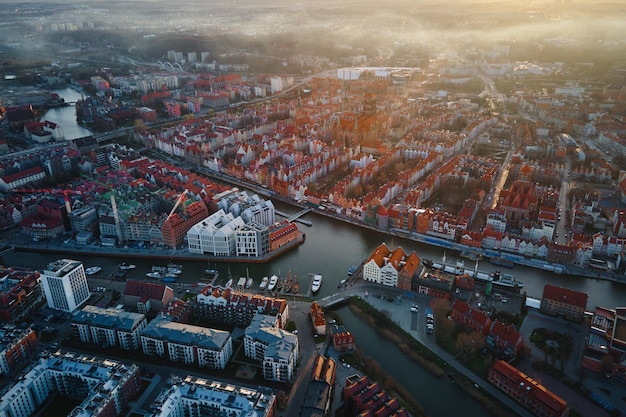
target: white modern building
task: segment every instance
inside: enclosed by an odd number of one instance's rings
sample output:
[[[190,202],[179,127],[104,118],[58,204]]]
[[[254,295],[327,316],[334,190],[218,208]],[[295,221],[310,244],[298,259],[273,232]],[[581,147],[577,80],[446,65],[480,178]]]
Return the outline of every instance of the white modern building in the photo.
[[[229,383],[190,376],[182,378],[178,377],[172,378],[172,384],[164,389],[151,406],[149,413],[145,414],[146,417],[176,417],[206,415],[241,417],[267,417],[274,416],[276,412],[275,407],[276,398],[271,389],[260,386],[253,388],[238,386]]]
[[[257,314],[250,325],[245,331],[244,340],[245,355],[249,358],[262,362],[263,372],[264,379],[282,382],[290,382],[294,373],[294,369],[298,361],[299,348],[298,337],[291,333],[277,327],[276,317]]]
[[[188,247],[190,253],[211,254],[218,256],[227,256],[236,254],[237,237],[236,231],[245,227],[245,223],[241,217],[236,218],[230,213],[226,214],[222,208],[205,219],[190,228],[187,234]]]
[[[51,263],[40,273],[40,276],[48,306],[53,309],[68,312],[73,312],[88,300],[90,296],[89,288],[83,264],[78,260],[62,259]]]
[[[128,401],[136,395],[142,387],[138,368],[135,364],[128,366],[110,359],[101,360],[91,356],[80,356],[74,353],[57,351],[56,353],[44,352],[38,362],[29,368],[2,390],[0,402],[0,417],[29,417],[43,405],[51,394],[70,395],[85,399],[69,413],[73,417],[99,417],[121,415]]]
[[[163,318],[156,318],[141,332],[141,342],[143,353],[152,356],[164,357],[174,362],[183,362],[187,364],[194,364],[200,367],[206,367],[216,369],[224,369],[233,352],[231,336],[229,332],[191,325],[172,322]]]
[[[121,309],[109,308],[103,308],[87,305],[73,317],[72,324],[75,335],[79,338],[81,342],[93,344],[103,347],[119,347],[125,350],[137,350],[140,346],[140,335],[147,325],[147,320],[144,314],[128,312]]]

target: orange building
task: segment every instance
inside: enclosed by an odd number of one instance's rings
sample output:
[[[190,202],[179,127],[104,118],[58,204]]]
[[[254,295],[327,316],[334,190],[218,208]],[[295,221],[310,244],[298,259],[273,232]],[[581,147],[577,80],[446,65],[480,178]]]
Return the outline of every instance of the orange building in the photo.
[[[161,229],[164,244],[175,249],[182,243],[184,238],[191,227],[206,218],[209,214],[208,208],[203,201],[188,201],[183,203],[182,213],[174,213],[163,222]]]
[[[565,400],[554,394],[536,381],[504,361],[497,360],[490,369],[488,375],[488,380],[502,391],[538,416],[547,417],[560,417],[569,415],[569,409]]]

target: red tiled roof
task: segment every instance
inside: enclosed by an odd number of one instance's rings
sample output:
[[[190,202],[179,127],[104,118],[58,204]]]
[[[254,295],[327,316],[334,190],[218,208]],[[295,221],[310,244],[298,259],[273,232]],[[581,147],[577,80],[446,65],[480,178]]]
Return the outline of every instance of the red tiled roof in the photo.
[[[145,297],[156,300],[163,301],[166,289],[166,285],[158,283],[153,283],[141,281],[129,280],[126,285],[124,295],[129,296],[136,296],[141,298]]]
[[[544,287],[543,298],[564,303],[583,308],[586,308],[587,304],[588,295],[585,293],[579,292],[569,289],[555,286],[547,283]]]
[[[506,362],[498,359],[492,366],[492,371],[493,371],[507,378],[513,385],[519,385],[522,383],[531,390],[536,401],[552,411],[556,415],[562,415],[567,407],[567,403],[561,398],[550,391],[533,379],[523,373]]]

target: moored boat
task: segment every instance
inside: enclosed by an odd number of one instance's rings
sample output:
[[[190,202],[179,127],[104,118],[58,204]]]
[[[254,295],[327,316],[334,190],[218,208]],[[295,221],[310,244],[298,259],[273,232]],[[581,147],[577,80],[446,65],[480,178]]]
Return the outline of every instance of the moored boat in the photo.
[[[349,269],[347,273],[348,276],[352,276],[356,271],[357,267],[356,265],[352,265]]]
[[[237,288],[243,289],[246,283],[246,278],[244,277],[240,277],[237,283]]]
[[[259,289],[263,290],[266,289],[267,285],[268,285],[269,279],[267,276],[264,276],[262,279],[260,284],[259,285]]]
[[[158,272],[154,271],[153,271],[146,274],[146,277],[154,279],[158,279],[162,278],[162,274]]]
[[[93,266],[85,269],[85,273],[88,275],[94,275],[98,273],[102,270],[102,267],[98,266]]]
[[[492,257],[490,258],[490,262],[494,265],[500,266],[508,268],[513,268],[514,266],[514,262],[508,259],[501,257]]]
[[[523,287],[523,283],[517,280],[510,274],[501,274],[498,270],[491,274],[478,270],[478,261],[476,261],[475,269],[466,269],[462,260],[457,261],[456,266],[445,264],[445,254],[442,263],[436,263],[429,261],[429,268],[439,270],[450,274],[459,275],[466,274],[474,278],[477,282],[490,283],[501,287],[505,287],[518,290]]]
[[[173,276],[167,276],[161,279],[163,280],[160,281],[167,283],[172,283],[177,282],[177,278]]]
[[[269,291],[273,291],[276,287],[278,283],[278,278],[276,275],[272,275],[270,279],[269,280],[268,287],[267,287]]]
[[[492,279],[492,285],[500,286],[504,287],[523,288],[523,283],[515,279],[511,274],[505,273],[500,273],[500,271],[493,271],[495,272],[491,275]]]
[[[314,274],[311,286],[311,290],[313,294],[317,293],[320,290],[322,282],[322,275],[318,274]]]
[[[473,251],[468,251],[464,250],[466,251],[461,251],[460,256],[467,259],[474,261],[478,260],[482,260],[483,256],[481,253]]]
[[[233,283],[233,279],[232,278],[228,280],[225,285],[225,288],[232,288]]]
[[[126,270],[135,269],[136,267],[136,265],[127,263],[126,261],[122,261],[124,262],[120,263],[119,268],[121,270]]]
[[[298,279],[294,279],[294,280],[291,292],[294,294],[298,294],[300,290],[300,285]]]
[[[248,277],[245,285],[246,289],[250,289],[252,286],[254,281],[253,278],[249,277]]]
[[[342,279],[339,283],[337,287],[340,288],[341,288],[346,284],[347,280],[348,279]]]

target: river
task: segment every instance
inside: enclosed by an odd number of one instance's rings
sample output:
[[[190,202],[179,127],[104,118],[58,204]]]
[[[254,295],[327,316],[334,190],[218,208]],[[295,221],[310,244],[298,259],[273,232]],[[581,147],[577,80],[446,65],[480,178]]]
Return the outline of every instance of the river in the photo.
[[[298,278],[303,294],[313,278],[309,274],[320,273],[323,277],[323,283],[316,298],[321,298],[336,292],[338,283],[347,276],[347,271],[351,265],[358,265],[380,244],[384,242],[392,249],[399,245],[407,252],[415,251],[422,259],[440,260],[443,254],[443,249],[364,229],[313,213],[309,213],[303,218],[313,223],[312,227],[298,226],[306,235],[306,242],[276,259],[264,264],[253,264],[189,262],[184,264],[184,271],[178,281],[191,283],[199,281],[205,268],[217,269],[221,273],[218,282],[226,283],[230,272],[236,283],[238,277],[248,275],[256,280],[254,286],[258,286],[262,277],[274,274],[286,277],[288,273]],[[626,285],[584,277],[567,275],[558,275],[547,271],[516,265],[513,270],[506,270],[524,283],[524,289],[529,297],[541,298],[544,284],[549,283],[589,294],[587,309],[592,310],[596,305],[612,308],[626,305]],[[6,265],[14,264],[41,268],[48,262],[57,259],[59,255],[47,254],[36,255],[17,253],[3,257]],[[85,256],[79,258],[84,261],[85,266],[99,265],[103,267],[103,274],[112,273],[121,259],[103,258]],[[145,274],[149,272],[154,261],[132,260],[138,267],[127,274],[129,278],[143,279]],[[283,212],[294,213],[300,209],[275,202],[276,207]],[[483,260],[479,265],[479,270],[491,272],[498,268]],[[457,252],[447,252],[446,257],[448,264],[460,259]],[[466,260],[466,267],[472,269],[474,264]]]
[[[61,107],[51,108],[41,117],[41,121],[47,120],[53,122],[62,127],[65,139],[76,139],[92,135],[93,133],[89,130],[77,124],[75,106],[71,104],[70,105]],[[60,95],[65,101],[67,103],[74,103],[82,98],[80,93],[70,88],[65,88],[51,91]]]

